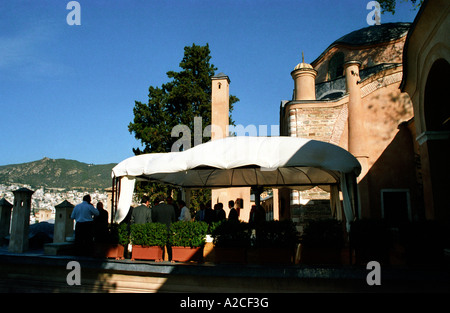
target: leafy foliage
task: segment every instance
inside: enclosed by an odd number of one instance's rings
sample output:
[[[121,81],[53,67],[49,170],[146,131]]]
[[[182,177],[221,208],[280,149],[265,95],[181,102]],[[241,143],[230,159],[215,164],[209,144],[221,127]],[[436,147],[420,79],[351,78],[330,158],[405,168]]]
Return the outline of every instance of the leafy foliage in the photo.
[[[126,246],[130,243],[130,231],[129,227],[126,223],[120,224],[115,223],[113,224],[109,224],[109,232],[110,238],[109,242],[112,244],[117,244],[121,245]]]
[[[184,48],[184,56],[179,65],[181,72],[171,71],[166,73],[170,81],[159,87],[150,86],[147,104],[136,100],[133,111],[134,119],[128,126],[128,130],[142,143],[143,149],[137,148],[133,149],[134,154],[170,152],[173,145],[179,138],[171,136],[172,130],[176,125],[186,125],[191,131],[191,143],[193,142],[194,130],[194,117],[202,117],[202,135],[205,127],[211,124],[211,78],[217,69],[210,61],[211,60],[209,45],[201,46],[193,44]],[[160,184],[152,183],[148,184],[138,182],[136,186],[137,192],[140,196],[144,194],[153,195],[158,194],[163,196],[171,193],[170,187]],[[230,112],[233,112],[233,104],[240,100],[236,97],[230,94]],[[202,190],[197,192],[199,201],[208,196],[208,192]],[[195,196],[191,199],[195,202]],[[232,123],[230,114],[230,123]]]
[[[306,246],[315,247],[334,247],[339,248],[343,247],[344,243],[344,238],[343,227],[342,222],[334,219],[325,219],[323,220],[313,220],[309,222],[305,229],[304,234],[302,240],[302,244]]]
[[[167,244],[168,238],[168,234],[167,225],[160,223],[148,223],[144,224],[132,224],[130,233],[131,237],[131,242],[133,245],[152,246],[156,246],[163,247]]]
[[[396,0],[378,0],[379,3],[382,10],[382,13],[389,12],[393,15],[395,14],[396,2]],[[423,2],[423,0],[409,0],[411,3],[414,9],[416,9],[420,7]],[[409,1],[407,0],[402,0],[405,1]]]
[[[213,230],[212,235],[214,238],[214,245],[217,247],[250,247],[251,243],[251,230],[249,224],[244,222],[231,220],[225,220],[217,224]]]
[[[384,264],[388,264],[389,260],[389,250],[392,245],[392,239],[388,224],[385,219],[360,219],[352,221],[349,236],[351,248],[355,250],[355,258],[357,264],[366,264],[373,259]]]
[[[202,117],[202,124],[203,128],[211,123],[211,78],[217,69],[210,63],[211,59],[209,45],[203,46],[194,45],[184,47],[184,56],[180,64],[181,71],[168,71],[167,76],[172,80],[159,87],[149,86],[148,103],[143,103],[135,100],[134,115],[134,120],[129,124],[128,128],[143,145],[144,149],[137,148],[133,150],[135,154],[150,153],[170,152],[173,144],[178,138],[171,137],[172,128],[177,125],[185,125],[189,127],[193,136],[194,117],[198,116]],[[233,109],[233,104],[239,100],[234,96],[230,96],[230,113]]]
[[[254,240],[255,247],[286,247],[293,248],[298,241],[298,233],[293,222],[289,220],[287,221],[268,221],[263,223],[257,227],[256,231],[255,242]]]
[[[191,195],[190,204],[192,208],[196,211],[200,210],[200,204],[205,204],[209,201],[211,200],[211,189],[195,189],[191,190]]]
[[[208,229],[208,223],[201,221],[178,221],[170,225],[170,231],[169,242],[171,246],[194,247],[200,247],[204,245],[206,236]]]
[[[369,247],[378,246],[380,247],[389,245],[391,239],[388,225],[386,221],[381,219],[359,219],[351,222],[350,235],[350,239],[352,246],[357,247]]]

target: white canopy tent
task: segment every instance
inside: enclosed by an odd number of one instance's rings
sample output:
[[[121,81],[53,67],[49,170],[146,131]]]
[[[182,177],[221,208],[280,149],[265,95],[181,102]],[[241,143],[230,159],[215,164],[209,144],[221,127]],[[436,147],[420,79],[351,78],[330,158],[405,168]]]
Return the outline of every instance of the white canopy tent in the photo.
[[[355,157],[341,147],[325,142],[294,137],[255,137],[239,136],[211,141],[181,152],[147,154],[131,157],[123,161],[112,169],[113,187],[117,185],[115,221],[119,222],[123,220],[127,214],[131,204],[136,179],[163,183],[186,188],[216,188],[249,186],[288,187],[298,190],[305,190],[317,186],[331,192],[332,200],[337,209],[340,205],[338,189],[342,190],[344,213],[348,222],[353,220],[356,203],[355,191],[356,187],[356,177],[361,173],[361,166]]]

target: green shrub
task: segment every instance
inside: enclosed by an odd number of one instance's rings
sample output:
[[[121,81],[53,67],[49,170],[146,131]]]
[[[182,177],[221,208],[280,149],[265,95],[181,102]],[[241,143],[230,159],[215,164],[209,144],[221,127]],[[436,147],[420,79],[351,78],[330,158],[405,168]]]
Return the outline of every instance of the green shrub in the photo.
[[[178,221],[170,225],[169,236],[169,243],[171,246],[194,247],[200,247],[204,245],[206,240],[206,235],[208,231],[208,223],[201,221]]]
[[[298,233],[293,222],[289,220],[287,221],[270,221],[264,222],[256,228],[256,234],[254,242],[255,247],[270,247],[272,248],[277,247],[290,248],[294,247],[298,242]]]
[[[229,220],[224,220],[213,229],[212,235],[214,238],[214,245],[217,247],[250,247],[251,243],[251,230],[249,224],[245,222]]]
[[[363,247],[389,247],[391,243],[391,239],[388,225],[385,220],[377,219],[359,219],[351,222],[350,235],[350,242],[352,246],[356,248]]]
[[[323,220],[313,220],[309,222],[305,229],[304,234],[302,239],[302,243],[304,246],[317,247],[325,247],[342,248],[344,245],[344,236],[342,222],[334,219],[325,219]]]
[[[213,234],[215,229],[224,221],[222,219],[221,221],[213,222],[210,224],[209,225],[208,234]]]
[[[160,223],[147,223],[145,224],[132,224],[130,232],[131,242],[133,245],[152,246],[156,246],[163,247],[167,244],[168,238],[168,234],[167,225]]]
[[[385,220],[379,219],[357,219],[359,220],[352,221],[349,236],[350,247],[355,250],[355,259],[357,264],[366,264],[370,261],[375,260],[383,264],[389,264],[389,251],[392,244],[392,239],[388,224]]]
[[[115,223],[109,225],[109,236],[108,243],[113,244],[117,244],[121,245],[126,246],[130,243],[130,235],[129,226],[126,224],[119,224]]]
[[[127,246],[130,242],[130,233],[129,224],[128,226],[125,222],[124,224],[119,225],[118,230],[118,242],[120,245]]]

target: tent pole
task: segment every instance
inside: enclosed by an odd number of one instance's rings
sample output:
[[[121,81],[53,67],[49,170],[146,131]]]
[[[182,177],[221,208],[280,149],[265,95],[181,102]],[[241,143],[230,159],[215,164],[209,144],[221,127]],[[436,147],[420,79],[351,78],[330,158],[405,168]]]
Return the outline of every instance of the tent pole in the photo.
[[[360,206],[359,197],[359,190],[356,177],[353,177],[353,181],[354,193],[353,191],[354,197],[354,205],[355,213],[354,211],[355,216],[355,220],[357,220],[360,218],[359,215],[359,204]]]
[[[251,189],[253,189],[255,197],[255,203],[256,207],[259,207],[260,205],[260,196],[264,189],[262,188],[264,187],[259,186],[255,186]]]
[[[115,177],[113,177],[112,180],[112,186],[111,203],[111,224],[113,224],[115,215],[114,210],[115,203],[114,199],[115,195]]]
[[[119,178],[117,179],[116,180],[116,198],[115,211],[115,215],[117,212],[119,199],[120,197],[121,183],[121,179]]]

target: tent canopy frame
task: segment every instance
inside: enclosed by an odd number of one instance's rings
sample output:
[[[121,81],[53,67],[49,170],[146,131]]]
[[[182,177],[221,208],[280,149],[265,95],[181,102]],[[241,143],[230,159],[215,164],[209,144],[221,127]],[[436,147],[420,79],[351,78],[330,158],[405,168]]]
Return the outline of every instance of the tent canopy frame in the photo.
[[[337,190],[333,186],[337,186],[343,194],[344,200],[344,211],[347,222],[347,228],[358,212],[358,203],[356,178],[361,170],[361,166],[355,157],[346,150],[330,143],[294,137],[229,137],[198,145],[186,151],[141,155],[126,159],[113,168],[112,221],[119,222],[124,218],[124,214],[116,215],[121,208],[128,212],[136,179],[141,180],[161,183],[185,189],[211,188],[256,187],[290,188],[300,190],[304,190],[317,186],[321,187],[329,186],[330,190]],[[251,153],[241,153],[240,148],[250,146]],[[320,178],[312,180],[308,172]],[[285,177],[283,171],[287,171],[290,177]],[[278,153],[273,153],[273,149],[280,149]],[[231,182],[223,183],[231,176]],[[277,171],[275,180],[273,174],[273,170]],[[123,197],[130,200],[122,202]],[[265,166],[275,164],[272,168]],[[248,179],[245,175],[253,176]],[[206,175],[203,179],[200,174]],[[233,183],[234,178],[237,182]]]

